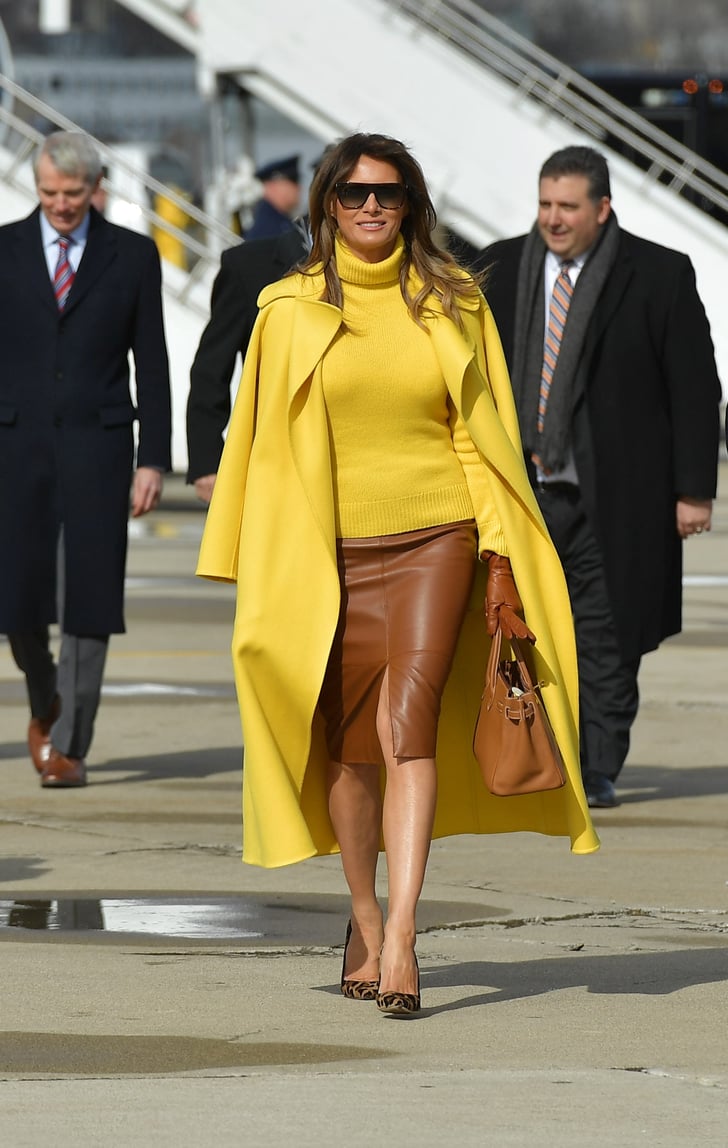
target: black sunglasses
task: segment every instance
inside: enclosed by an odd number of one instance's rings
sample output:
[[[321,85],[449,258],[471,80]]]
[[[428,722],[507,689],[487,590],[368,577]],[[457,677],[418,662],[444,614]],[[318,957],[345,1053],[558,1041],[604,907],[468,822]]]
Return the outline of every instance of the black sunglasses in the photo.
[[[401,183],[367,183],[341,182],[335,185],[337,198],[341,206],[347,209],[357,209],[362,207],[373,193],[380,208],[387,210],[395,210],[401,208],[404,204],[407,192],[406,186]]]

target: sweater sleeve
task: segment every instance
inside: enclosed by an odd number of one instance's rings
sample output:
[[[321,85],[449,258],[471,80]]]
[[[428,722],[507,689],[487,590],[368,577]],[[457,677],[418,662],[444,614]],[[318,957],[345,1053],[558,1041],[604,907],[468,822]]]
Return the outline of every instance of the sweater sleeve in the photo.
[[[449,423],[454,449],[463,469],[473,507],[478,533],[478,549],[480,556],[488,550],[509,557],[507,545],[500,520],[497,514],[488,471],[466,428],[465,423],[450,401],[449,403]]]

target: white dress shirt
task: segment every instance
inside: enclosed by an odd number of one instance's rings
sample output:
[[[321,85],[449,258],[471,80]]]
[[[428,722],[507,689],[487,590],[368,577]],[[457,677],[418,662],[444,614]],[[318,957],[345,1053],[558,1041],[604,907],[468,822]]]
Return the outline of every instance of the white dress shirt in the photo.
[[[51,282],[53,282],[59,253],[58,239],[62,238],[59,234],[51,225],[41,210],[40,217],[41,235],[45,257]],[[73,271],[77,272],[85,247],[88,235],[90,219],[88,213],[81,224],[68,236],[72,241],[68,248],[67,255]]]

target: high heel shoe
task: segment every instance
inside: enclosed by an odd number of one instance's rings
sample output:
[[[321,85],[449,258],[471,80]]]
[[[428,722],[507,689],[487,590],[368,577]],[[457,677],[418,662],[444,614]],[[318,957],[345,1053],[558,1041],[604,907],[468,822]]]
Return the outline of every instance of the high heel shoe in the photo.
[[[340,986],[341,994],[350,999],[368,1001],[377,1000],[379,982],[375,980],[360,980],[345,978],[347,952],[352,933],[352,925],[350,919],[347,925]]]
[[[415,953],[414,957],[417,970],[417,990],[416,994],[393,991],[382,993],[378,991],[376,995],[376,1002],[380,1012],[391,1015],[406,1015],[413,1014],[419,1011],[421,1006],[420,977],[419,965]]]

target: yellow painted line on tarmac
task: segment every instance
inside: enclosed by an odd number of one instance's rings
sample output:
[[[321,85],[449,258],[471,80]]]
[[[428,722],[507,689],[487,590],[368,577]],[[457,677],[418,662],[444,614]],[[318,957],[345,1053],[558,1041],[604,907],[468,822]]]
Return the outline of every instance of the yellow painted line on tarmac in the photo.
[[[178,525],[162,521],[154,524],[153,535],[159,538],[176,538],[180,536],[180,530]]]
[[[130,540],[135,541],[142,539],[178,540],[188,542],[200,541],[203,530],[203,522],[179,522],[171,519],[152,522],[145,519],[133,519],[128,522],[128,533]]]

